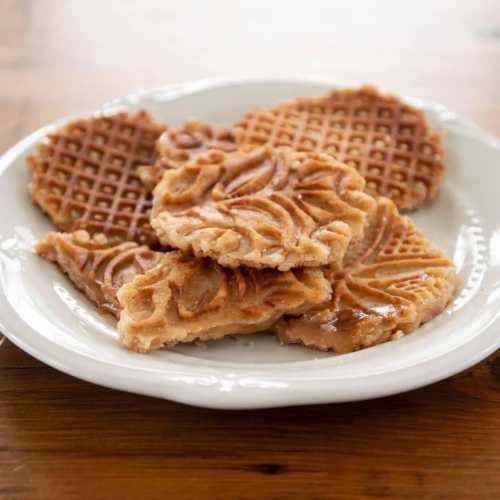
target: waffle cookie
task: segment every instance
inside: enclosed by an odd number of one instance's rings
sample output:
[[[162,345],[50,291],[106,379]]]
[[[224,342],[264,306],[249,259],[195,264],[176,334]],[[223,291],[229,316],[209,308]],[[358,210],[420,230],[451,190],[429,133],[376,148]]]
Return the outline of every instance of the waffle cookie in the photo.
[[[412,209],[435,197],[445,171],[441,139],[429,126],[422,112],[393,96],[380,94],[374,87],[366,86],[357,89],[335,90],[324,96],[316,98],[301,98],[283,103],[269,109],[260,109],[250,112],[240,121],[233,126],[234,135],[240,144],[289,146],[297,150],[327,153],[355,168],[367,180],[366,191],[374,196],[385,196],[391,198],[400,209]]]
[[[342,261],[345,252],[350,241],[361,237],[368,212],[375,208],[375,200],[363,192],[364,180],[354,170],[326,155],[311,153],[297,153],[288,148],[276,149],[261,147],[229,154],[216,150],[200,155],[179,169],[167,171],[155,189],[151,223],[161,243],[174,246],[184,251],[191,251],[199,257],[207,256],[232,269],[242,265],[259,268],[274,268],[285,270],[301,266],[314,266]]]
[[[195,258],[176,252],[165,253],[160,264],[121,288],[118,293],[119,302],[123,308],[118,326],[122,341],[126,347],[136,351],[146,352],[170,345],[197,340],[204,341],[221,338],[229,334],[258,332],[266,329],[285,313],[299,314],[328,300],[331,290],[330,284],[320,269],[302,269],[285,272],[267,269],[259,270],[244,267],[234,270],[221,267],[212,260]]]
[[[157,265],[164,254],[150,250],[147,246],[140,246],[134,242],[112,243],[102,234],[91,237],[87,231],[79,230],[72,233],[61,233],[51,232],[35,246],[35,251],[42,257],[57,264],[69,277],[76,287],[84,292],[90,300],[96,304],[101,310],[108,312],[118,317],[120,308],[117,298],[118,289],[124,284],[133,280],[135,276],[143,273]]]
[[[149,214],[151,207],[151,195],[136,175],[137,166],[154,162],[156,157],[155,143],[165,127],[155,123],[145,112],[136,112],[97,117],[72,121],[56,132],[48,136],[35,153],[27,159],[31,174],[29,190],[33,199],[50,217],[59,229],[68,232],[83,229],[92,234],[103,234],[113,241],[134,241],[154,245],[156,238],[149,223]]]
[[[191,120],[186,122],[180,128],[170,128],[161,135],[156,144],[158,155],[157,161],[152,165],[146,165],[138,168],[137,173],[143,183],[152,190],[160,180],[165,170],[178,168],[198,154],[214,149],[230,152],[237,149],[235,138],[231,131],[223,127],[208,124],[200,121]]]
[[[297,318],[288,316],[274,326],[279,338],[283,343],[300,343],[323,350],[333,350],[339,353],[345,353],[372,346],[411,332],[440,313],[452,299],[457,287],[457,277],[453,263],[417,230],[411,220],[398,214],[395,206],[389,199],[379,198],[377,210],[369,225],[365,238],[361,244],[353,245],[347,254],[342,271],[327,271],[333,289],[332,298],[326,307],[317,308]]]

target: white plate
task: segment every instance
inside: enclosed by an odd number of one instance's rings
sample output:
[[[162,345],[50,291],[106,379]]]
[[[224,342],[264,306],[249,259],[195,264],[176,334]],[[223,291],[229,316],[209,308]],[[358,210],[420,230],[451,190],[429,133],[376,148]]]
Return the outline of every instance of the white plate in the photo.
[[[101,385],[205,407],[236,409],[348,401],[384,396],[416,388],[450,376],[478,362],[499,347],[500,275],[500,142],[482,132],[474,125],[449,112],[441,106],[410,99],[412,103],[424,109],[432,123],[444,134],[450,170],[436,202],[414,214],[415,220],[428,236],[453,256],[463,281],[463,290],[445,312],[413,334],[400,340],[355,353],[340,356],[317,352],[296,346],[281,347],[271,336],[259,335],[210,343],[206,346],[186,346],[145,355],[128,352],[119,345],[113,323],[96,313],[93,307],[54,266],[40,259],[31,252],[34,242],[52,228],[48,219],[33,206],[26,191],[27,174],[23,158],[44,135],[63,123],[54,124],[32,134],[7,152],[0,160],[0,198],[2,205],[0,224],[0,276],[1,280],[0,319],[2,332],[21,348],[42,361],[64,372]],[[227,81],[197,83],[140,93],[114,102],[104,108],[145,108],[159,119],[175,124],[192,117],[228,125],[252,107],[302,95],[317,95],[334,85],[330,82],[308,81]]]

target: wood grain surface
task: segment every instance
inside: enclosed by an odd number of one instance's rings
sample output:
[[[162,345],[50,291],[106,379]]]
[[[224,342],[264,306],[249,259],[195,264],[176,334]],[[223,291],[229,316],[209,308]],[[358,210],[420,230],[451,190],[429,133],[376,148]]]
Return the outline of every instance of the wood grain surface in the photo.
[[[453,378],[407,394],[360,403],[246,412],[227,412],[203,410],[101,388],[61,374],[26,355],[4,339],[0,343],[0,499],[233,499],[420,498],[425,499],[500,498],[500,354]],[[500,5],[498,1],[367,1],[333,2],[329,0],[301,2],[259,0],[247,1],[144,1],[0,0],[0,108],[3,126],[0,132],[0,153],[43,124],[65,115],[93,109],[105,101],[139,89],[213,76],[324,76],[343,81],[369,81],[396,92],[438,101],[478,122],[492,133],[500,136]]]

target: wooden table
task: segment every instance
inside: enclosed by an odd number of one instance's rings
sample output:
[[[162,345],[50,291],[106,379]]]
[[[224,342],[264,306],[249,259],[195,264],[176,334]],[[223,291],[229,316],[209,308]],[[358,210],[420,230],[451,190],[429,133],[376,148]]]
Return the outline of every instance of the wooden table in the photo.
[[[469,371],[433,386],[394,397],[361,403],[247,412],[210,411],[113,391],[79,381],[42,365],[4,340],[0,348],[0,499],[189,499],[193,498],[236,499],[273,498],[293,499],[354,498],[500,498],[500,357],[498,353]],[[387,89],[438,101],[470,117],[495,134],[500,135],[500,6],[497,1],[385,2],[272,2],[265,0],[219,2],[0,0],[0,107],[3,125],[0,134],[0,152],[34,129],[61,116],[95,108],[104,101],[142,87],[153,87],[175,82],[224,75],[321,75],[346,81],[372,81]]]

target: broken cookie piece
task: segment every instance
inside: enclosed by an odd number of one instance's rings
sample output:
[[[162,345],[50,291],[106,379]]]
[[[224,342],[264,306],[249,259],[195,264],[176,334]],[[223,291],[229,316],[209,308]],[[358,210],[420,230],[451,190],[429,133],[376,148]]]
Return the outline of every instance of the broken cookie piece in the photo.
[[[91,237],[85,230],[80,230],[73,233],[61,233],[51,232],[35,246],[35,251],[45,259],[56,263],[71,280],[76,287],[84,292],[91,301],[97,305],[99,309],[111,313],[118,318],[120,307],[117,298],[118,289],[124,284],[133,280],[137,275],[142,274],[158,264],[163,254],[133,242],[113,243],[104,235],[95,235]]]
[[[265,330],[286,313],[299,314],[328,300],[331,290],[330,284],[320,269],[301,269],[285,272],[267,269],[259,270],[243,267],[235,270],[222,267],[210,259],[186,256],[177,251],[164,254],[160,264],[121,288],[117,294],[122,310],[118,327],[124,346],[137,351],[146,352],[177,343],[218,339],[230,334],[252,333]]]
[[[137,169],[137,173],[141,180],[148,189],[152,191],[166,170],[179,168],[192,159],[198,154],[206,152],[211,149],[216,149],[228,152],[235,151],[238,147],[234,135],[230,130],[220,126],[190,119],[178,128],[171,127],[160,136],[156,144],[158,158],[154,164],[141,166]]]
[[[394,204],[389,199],[379,198],[377,210],[368,227],[363,241],[350,247],[341,270],[332,269],[325,271],[332,285],[332,298],[326,306],[315,308],[299,317],[286,316],[273,327],[282,343],[299,343],[322,350],[333,350],[338,353],[345,353],[372,346],[411,332],[441,313],[454,296],[458,283],[455,267],[443,252],[426,239],[415,227],[411,220],[399,214]]]

